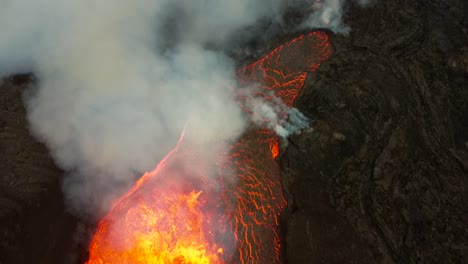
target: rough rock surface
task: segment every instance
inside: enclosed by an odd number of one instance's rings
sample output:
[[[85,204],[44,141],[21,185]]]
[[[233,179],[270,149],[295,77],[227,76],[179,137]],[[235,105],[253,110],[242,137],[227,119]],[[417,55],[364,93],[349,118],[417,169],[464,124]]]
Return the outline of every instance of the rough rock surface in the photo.
[[[332,41],[337,51],[317,72],[310,75],[302,94],[297,101],[297,106],[316,120],[314,131],[304,132],[291,138],[289,146],[281,158],[284,183],[290,205],[286,223],[287,256],[289,263],[462,263],[468,260],[468,235],[467,230],[468,208],[468,94],[467,85],[468,63],[467,31],[463,1],[379,1],[378,5],[365,9],[351,7],[347,21],[353,31],[348,37],[336,36]]]
[[[376,0],[376,4],[364,9],[350,4],[346,21],[352,30],[349,36],[332,36],[335,54],[309,77],[296,105],[309,116],[315,118],[314,129],[292,136],[280,157],[284,189],[290,205],[284,216],[285,258],[291,264],[324,263],[464,263],[468,257],[468,234],[466,224],[468,217],[468,92],[467,88],[468,62],[466,4],[464,0],[402,1]],[[43,263],[76,263],[76,220],[66,212],[60,190],[61,171],[55,167],[45,147],[35,141],[29,133],[21,96],[28,79],[17,78],[5,80],[0,89],[0,264]]]
[[[22,99],[24,88],[30,81],[28,76],[18,76],[13,78],[5,79],[0,87],[0,251],[0,264],[9,264],[38,263],[42,264],[57,263],[71,263],[72,259],[77,255],[75,234],[76,234],[76,221],[65,209],[59,183],[63,172],[56,167],[47,151],[46,147],[36,141],[30,134]]]

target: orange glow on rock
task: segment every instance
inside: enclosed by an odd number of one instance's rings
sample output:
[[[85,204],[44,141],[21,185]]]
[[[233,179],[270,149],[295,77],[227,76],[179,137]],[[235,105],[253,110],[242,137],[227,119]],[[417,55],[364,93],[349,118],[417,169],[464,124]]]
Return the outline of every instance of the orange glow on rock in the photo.
[[[101,220],[90,244],[90,256],[87,264],[143,264],[168,263],[172,264],[237,263],[281,263],[280,236],[278,229],[280,215],[287,203],[282,192],[279,169],[275,159],[279,155],[278,139],[275,133],[267,129],[261,129],[252,127],[241,136],[236,143],[229,146],[229,152],[214,153],[215,161],[208,162],[202,159],[194,146],[184,143],[183,132],[177,147],[168,154],[152,172],[144,174],[132,189],[115,202],[108,214]],[[317,31],[296,38],[275,49],[260,60],[241,69],[238,73],[242,85],[258,84],[262,95],[267,99],[273,95],[282,99],[287,106],[292,107],[294,101],[303,87],[308,72],[315,70],[333,53],[328,38],[324,32]],[[242,106],[242,96],[238,96],[239,100]]]

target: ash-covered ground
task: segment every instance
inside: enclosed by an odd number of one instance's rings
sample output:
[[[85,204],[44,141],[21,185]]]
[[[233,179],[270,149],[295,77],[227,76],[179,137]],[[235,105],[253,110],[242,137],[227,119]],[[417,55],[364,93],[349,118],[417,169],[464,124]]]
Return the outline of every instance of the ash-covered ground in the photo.
[[[280,156],[283,185],[289,205],[283,217],[285,257],[288,263],[461,263],[468,259],[468,235],[466,224],[468,217],[468,93],[467,89],[468,61],[466,6],[463,0],[435,1],[380,1],[365,9],[350,5],[345,22],[352,30],[348,36],[331,34],[335,52],[317,71],[309,75],[302,93],[296,101],[296,107],[315,120],[312,130],[291,136],[287,147]],[[55,166],[46,148],[30,135],[22,96],[31,80],[25,76],[5,79],[0,90],[0,264],[43,263],[79,263],[83,245],[78,245],[81,223],[66,211],[60,188],[63,172]],[[244,60],[257,58],[289,37],[277,33],[254,44],[265,51],[248,55]]]

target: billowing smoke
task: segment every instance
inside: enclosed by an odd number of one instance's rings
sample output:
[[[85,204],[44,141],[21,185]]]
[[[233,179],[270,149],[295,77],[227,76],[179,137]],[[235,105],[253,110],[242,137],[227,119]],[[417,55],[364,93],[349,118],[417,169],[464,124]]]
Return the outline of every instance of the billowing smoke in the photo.
[[[93,0],[9,0],[0,2],[0,76],[21,72],[33,72],[37,81],[26,97],[31,133],[46,143],[57,163],[69,173],[64,184],[65,194],[74,209],[81,212],[103,210],[114,197],[115,191],[130,184],[143,172],[151,170],[175,143],[184,125],[188,124],[197,136],[189,138],[201,145],[206,138],[227,142],[234,140],[242,131],[247,121],[236,102],[232,99],[231,88],[237,85],[233,59],[210,47],[224,47],[237,31],[262,19],[274,19],[279,17],[285,4],[283,0],[132,0],[97,1]],[[306,27],[339,27],[342,13],[342,0],[329,0],[308,18]],[[267,124],[284,136],[306,125],[307,119],[296,110],[292,111],[294,123],[275,124],[275,107],[265,108],[253,101],[254,118],[271,117],[274,123]],[[328,22],[322,25],[315,21]]]
[[[33,134],[47,144],[58,164],[72,175],[65,180],[65,192],[72,205],[78,209],[90,208],[90,210],[105,208],[107,203],[101,204],[96,201],[113,199],[113,190],[127,185],[143,172],[151,170],[175,143],[186,121],[190,124],[190,130],[197,134],[189,140],[207,139],[225,141],[233,140],[243,129],[245,122],[240,109],[232,98],[230,88],[235,86],[235,71],[233,61],[222,53],[205,48],[211,45],[221,45],[231,34],[263,17],[271,16],[278,12],[280,1],[256,0],[227,1],[207,0],[134,0],[99,1],[89,0],[72,1],[52,0],[17,0],[0,2],[0,76],[20,72],[34,72],[37,78],[37,86],[27,96],[28,117]]]
[[[262,127],[266,127],[276,132],[281,137],[285,138],[309,126],[309,118],[308,118],[296,108],[292,108],[284,104],[282,100],[271,93],[263,94],[263,96],[257,96],[250,91],[254,91],[258,88],[251,87],[247,90],[241,90],[240,92],[245,98],[245,106],[251,113],[251,121],[256,125]]]
[[[331,30],[337,33],[344,34],[348,34],[351,29],[343,21],[345,13],[345,4],[351,2],[344,0],[315,0],[311,5],[311,11],[304,22],[302,23],[301,28],[326,28]],[[354,0],[357,4],[363,7],[369,5],[372,0]],[[301,0],[296,1],[301,3]]]

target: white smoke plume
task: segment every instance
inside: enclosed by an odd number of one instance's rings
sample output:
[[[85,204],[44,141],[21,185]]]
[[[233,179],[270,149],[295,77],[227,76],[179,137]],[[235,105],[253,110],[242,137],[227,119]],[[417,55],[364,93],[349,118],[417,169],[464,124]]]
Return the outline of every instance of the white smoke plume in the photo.
[[[256,96],[249,92],[243,93],[246,98],[245,105],[251,112],[251,121],[256,125],[262,127],[266,127],[276,132],[281,137],[285,138],[309,126],[309,119],[296,108],[291,108],[283,103],[281,99],[271,94],[268,94],[268,101],[262,96]],[[249,89],[250,90],[259,89],[254,87]]]
[[[326,28],[331,30],[336,33],[344,34],[348,34],[352,29],[343,22],[345,11],[345,4],[349,2],[345,0],[314,0],[311,6],[312,11],[308,16],[301,26],[301,27],[306,29],[311,28]],[[368,6],[372,0],[352,0],[362,7]]]
[[[115,189],[120,185],[127,186],[140,174],[153,169],[159,161],[175,144],[185,122],[190,119],[190,129],[198,134],[190,140],[209,138],[227,142],[235,139],[242,131],[245,121],[229,90],[236,82],[234,62],[222,53],[204,48],[209,45],[222,45],[229,35],[261,18],[278,12],[280,1],[256,0],[225,1],[211,0],[122,0],[106,1],[84,0],[16,0],[0,1],[0,76],[21,72],[33,72],[37,78],[37,86],[27,97],[28,116],[33,134],[47,144],[57,163],[72,175],[65,180],[65,194],[75,209],[105,209]]]
[[[115,0],[111,1],[81,0],[1,0],[0,8],[0,77],[20,72],[33,72],[38,82],[26,98],[30,127],[33,134],[47,144],[57,163],[69,173],[64,184],[64,191],[71,205],[78,211],[105,210],[119,186],[128,186],[143,172],[151,170],[174,145],[185,123],[189,121],[192,130],[198,135],[189,139],[195,141],[207,138],[230,142],[241,133],[246,121],[228,89],[236,83],[234,62],[219,51],[209,50],[208,46],[223,46],[233,33],[261,19],[276,19],[285,5],[283,0]],[[314,29],[316,21],[325,21],[332,28],[342,26],[335,19],[341,21],[343,0],[329,0],[319,13],[313,12],[304,26]],[[307,119],[295,110],[291,110],[296,119],[291,123],[267,123],[283,137],[304,126]],[[281,104],[269,108],[254,101],[252,106],[259,116],[276,116]]]

